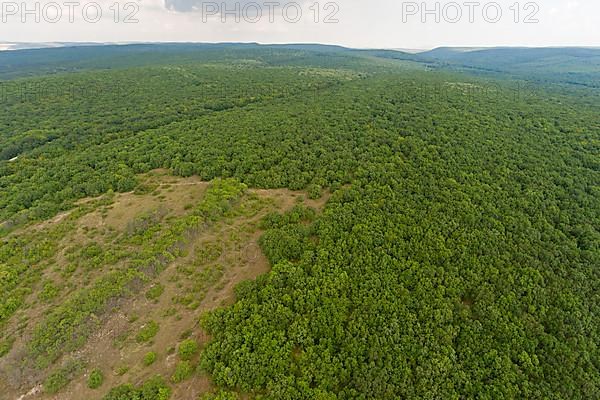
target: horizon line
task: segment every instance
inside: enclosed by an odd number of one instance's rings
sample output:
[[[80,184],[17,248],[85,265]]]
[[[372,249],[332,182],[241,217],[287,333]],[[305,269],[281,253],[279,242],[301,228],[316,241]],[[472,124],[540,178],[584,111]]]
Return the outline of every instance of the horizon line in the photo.
[[[0,44],[0,52],[7,51],[32,50],[41,49],[74,47],[97,46],[140,45],[197,44],[209,44],[222,45],[230,44],[270,46],[292,46],[311,45],[329,47],[337,47],[352,50],[383,50],[413,53],[420,53],[440,49],[484,50],[489,49],[563,49],[573,48],[600,49],[600,45],[596,46],[576,45],[546,45],[542,46],[520,45],[442,45],[431,47],[422,48],[384,47],[354,47],[340,44],[313,42],[285,42],[281,43],[249,41],[219,41],[213,42],[191,41],[113,41],[106,42],[82,41],[52,41],[32,42],[2,41]],[[28,47],[19,48],[19,46],[32,46]],[[16,46],[18,48],[10,48]]]

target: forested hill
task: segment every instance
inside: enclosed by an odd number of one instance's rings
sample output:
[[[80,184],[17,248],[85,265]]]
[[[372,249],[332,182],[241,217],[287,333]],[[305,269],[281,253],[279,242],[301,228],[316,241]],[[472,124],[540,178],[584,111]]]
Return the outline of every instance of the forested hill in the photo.
[[[516,78],[544,84],[564,84],[597,88],[600,81],[600,48],[461,48],[443,47],[424,52],[414,53],[382,49],[355,49],[339,46],[315,44],[291,44],[263,45],[255,43],[170,43],[162,44],[97,45],[92,44],[47,48],[0,52],[0,79],[13,79],[19,77],[68,72],[175,63],[200,62],[238,62],[244,59],[257,59],[268,64],[342,67],[373,62],[377,59],[391,61],[418,68],[432,68],[472,73],[494,78]]]
[[[449,68],[493,76],[506,75],[543,83],[559,83],[600,88],[600,48],[574,48],[489,48],[485,49],[467,48],[439,48],[418,54],[420,59],[439,62],[441,68]]]
[[[18,395],[38,386],[41,397],[163,400],[189,389],[215,399],[595,399],[600,397],[600,125],[597,94],[591,88],[519,91],[517,82],[425,69],[417,62],[343,50],[276,48],[234,44],[197,51],[184,45],[141,45],[125,55],[120,48],[93,49],[102,59],[64,61],[77,51],[62,49],[15,53],[14,64],[26,63],[37,76],[6,81],[0,125],[0,391]],[[222,257],[221,241],[239,253],[244,241],[260,244],[260,251],[244,259]],[[254,278],[236,286],[235,298],[216,295],[232,288],[239,277]],[[275,197],[298,195],[279,208]],[[154,307],[151,318],[134,307]]]
[[[70,46],[54,48],[47,48],[0,52],[0,79],[4,79],[69,72],[146,66],[150,65],[213,62],[243,62],[246,58],[271,65],[290,65],[343,67],[366,63],[365,58],[371,58],[370,63],[373,64],[373,58],[380,56],[411,61],[417,60],[415,56],[397,51],[381,51],[357,50],[336,46],[312,44],[264,45],[252,43],[173,43],[167,44],[92,45]]]

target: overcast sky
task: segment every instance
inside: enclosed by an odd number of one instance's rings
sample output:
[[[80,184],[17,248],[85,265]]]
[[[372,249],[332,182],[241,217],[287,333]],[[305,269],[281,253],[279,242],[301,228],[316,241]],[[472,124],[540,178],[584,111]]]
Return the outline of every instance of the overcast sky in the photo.
[[[219,42],[228,41],[272,43],[315,42],[366,48],[398,48],[425,49],[440,46],[600,46],[600,0],[547,0],[536,2],[509,0],[469,2],[469,0],[447,1],[426,1],[426,8],[420,2],[404,2],[396,0],[377,0],[373,1],[341,0],[335,2],[299,0],[295,2],[280,0],[281,6],[277,7],[267,1],[226,0],[226,4],[199,0],[143,0],[130,2],[114,0],[80,1],[78,5],[68,5],[69,0],[43,1],[38,3],[28,0],[25,11],[20,0],[13,3],[2,0],[0,42],[48,42],[52,41],[119,42],[183,41],[198,42]],[[221,16],[223,9],[235,10],[237,5],[238,10]],[[99,10],[103,16],[94,23]]]

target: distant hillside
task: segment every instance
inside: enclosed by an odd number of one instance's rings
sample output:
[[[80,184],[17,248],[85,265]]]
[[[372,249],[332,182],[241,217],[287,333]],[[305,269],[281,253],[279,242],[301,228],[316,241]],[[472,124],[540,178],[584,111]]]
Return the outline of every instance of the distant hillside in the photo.
[[[410,53],[396,50],[380,49],[353,49],[340,46],[316,44],[289,44],[263,45],[255,43],[166,43],[113,45],[61,43],[51,47],[0,52],[0,79],[12,79],[21,77],[78,71],[138,67],[145,65],[229,62],[238,63],[242,60],[273,66],[308,66],[328,68],[350,68],[360,65],[374,66],[373,60],[379,60],[382,66],[406,66],[450,70],[494,77],[524,79],[541,83],[556,83],[583,86],[595,88],[600,87],[600,49],[588,48],[458,48],[444,47],[420,53]],[[27,43],[18,45],[27,47]]]
[[[440,67],[474,71],[482,73],[498,73],[509,74],[536,80],[560,82],[595,87],[600,87],[600,49],[592,48],[496,48],[479,49],[450,48],[439,48],[419,54],[422,59],[442,63]]]
[[[17,50],[0,52],[0,79],[12,79],[21,77],[79,71],[135,67],[160,64],[218,62],[240,62],[240,60],[250,60],[269,65],[285,65],[327,67],[331,68],[348,67],[366,62],[365,58],[376,58],[416,60],[415,56],[389,50],[376,51],[366,50],[357,50],[336,46],[313,44],[297,44],[263,45],[255,43],[163,43],[157,44],[100,45],[100,44]]]
[[[227,49],[235,49],[240,45],[234,44],[133,44],[131,45],[110,45],[70,46],[50,48],[41,48],[2,52],[0,54],[0,78],[7,79],[18,77],[95,69],[105,69],[140,66],[159,63],[182,62],[188,60],[199,60],[212,51],[219,51],[219,58],[227,58]]]

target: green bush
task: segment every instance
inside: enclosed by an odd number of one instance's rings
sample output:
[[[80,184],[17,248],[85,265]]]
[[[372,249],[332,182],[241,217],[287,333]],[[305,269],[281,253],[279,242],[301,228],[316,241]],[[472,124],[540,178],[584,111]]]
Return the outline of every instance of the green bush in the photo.
[[[157,333],[159,329],[158,323],[154,321],[149,321],[146,325],[141,328],[136,337],[136,341],[139,343],[145,343],[151,340]]]
[[[170,380],[174,383],[179,383],[191,377],[194,370],[191,363],[188,361],[181,361],[176,367],[175,371]]]
[[[101,399],[103,400],[168,400],[171,395],[171,390],[165,383],[163,379],[160,375],[157,375],[140,386],[136,387],[130,384],[126,384],[118,386],[110,390],[108,394]]]
[[[322,187],[316,184],[312,184],[308,186],[307,190],[309,199],[315,200],[321,198],[322,196]]]
[[[155,352],[148,352],[144,357],[143,362],[145,366],[149,366],[151,365],[156,361],[157,355]]]
[[[158,283],[149,289],[146,293],[146,298],[150,300],[156,300],[161,296],[164,291],[164,287],[160,284]]]
[[[100,387],[102,385],[104,378],[102,371],[99,369],[94,369],[89,375],[87,384],[90,389],[96,389]]]
[[[198,345],[196,341],[192,339],[186,339],[180,343],[178,351],[179,356],[182,360],[186,361],[191,360],[198,350]]]

